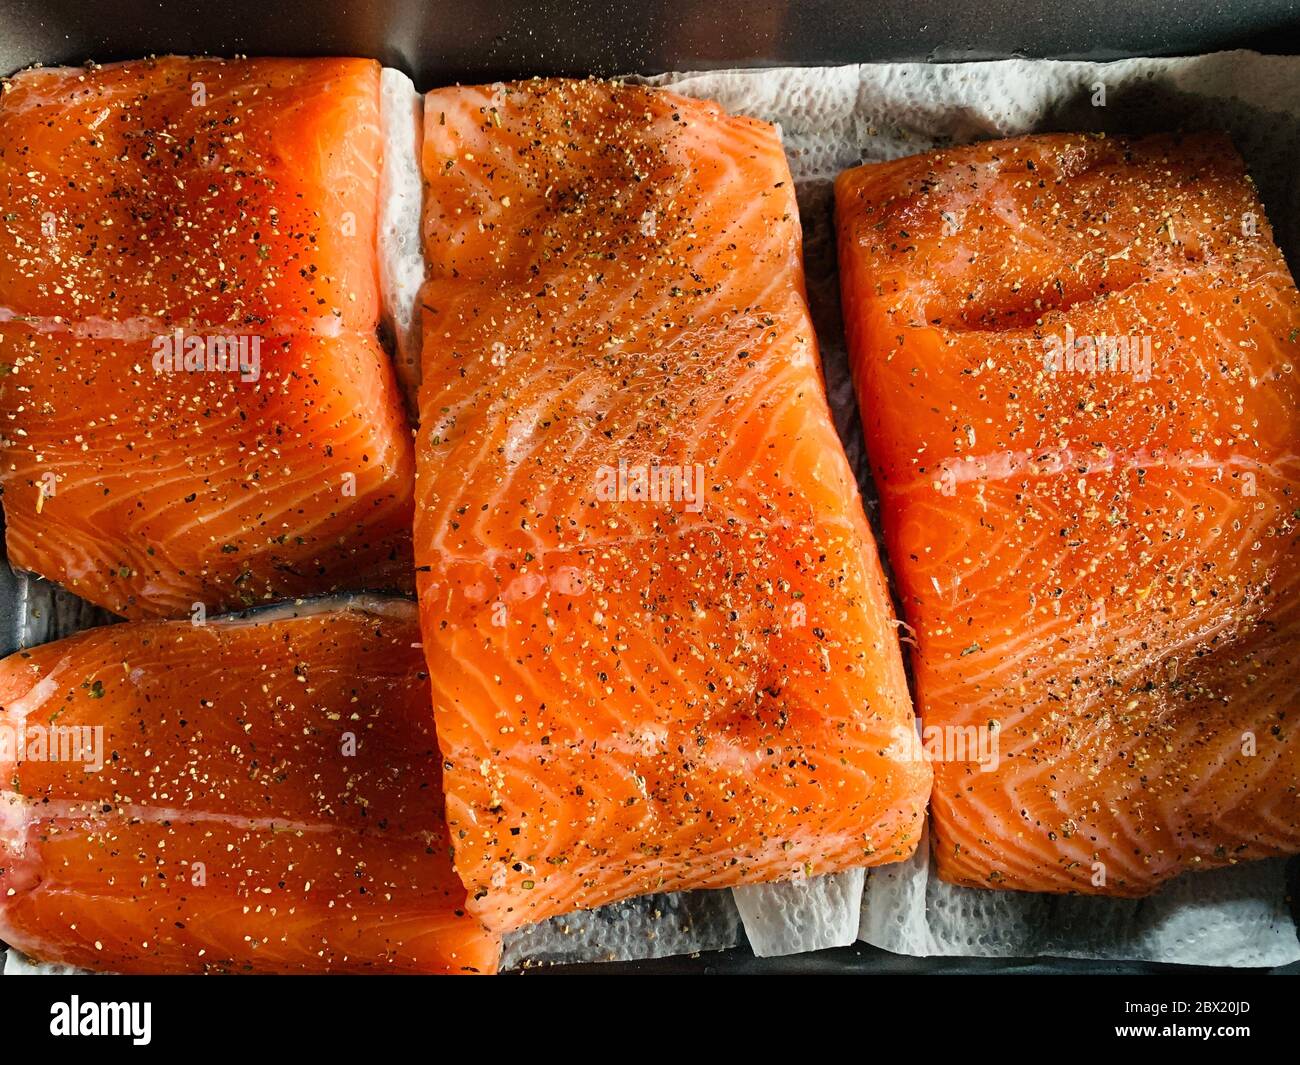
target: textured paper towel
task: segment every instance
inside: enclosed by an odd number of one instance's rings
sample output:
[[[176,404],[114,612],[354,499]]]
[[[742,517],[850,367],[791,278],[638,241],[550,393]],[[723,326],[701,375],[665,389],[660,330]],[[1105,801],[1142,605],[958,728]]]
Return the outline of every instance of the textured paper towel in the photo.
[[[396,370],[411,413],[415,413],[420,361],[420,316],[417,308],[425,267],[421,245],[422,179],[420,170],[423,100],[406,74],[386,67],[381,72],[381,113],[384,135],[384,161],[380,179],[380,205],[378,246],[384,325],[391,335]]]
[[[725,949],[736,945],[740,936],[740,919],[729,891],[697,891],[643,896],[596,909],[558,916],[508,934],[503,943],[502,969],[560,963],[641,960]]]
[[[4,955],[3,976],[28,975],[86,975],[85,971],[69,965],[36,962],[12,950]]]
[[[117,620],[112,614],[83,600],[58,586],[25,572],[13,573],[14,588],[12,606],[14,612],[12,631],[6,634],[9,649],[23,649],[68,636],[87,628],[110,623]]]
[[[865,870],[860,868],[795,882],[783,882],[740,886],[732,891],[751,949],[759,957],[780,956],[851,944],[859,938],[859,914],[863,898]]]
[[[910,862],[871,871],[861,915],[859,938],[895,953],[922,956],[1030,957],[1039,956],[1136,960],[1224,966],[1281,966],[1300,958],[1296,930],[1287,907],[1285,861],[1271,860],[1183,876],[1149,899],[1134,900],[989,891],[952,886],[927,875],[928,849],[922,848]]]
[[[1145,132],[1174,129],[1227,129],[1244,155],[1293,272],[1300,266],[1300,187],[1294,169],[1300,154],[1300,59],[1232,52],[1185,59],[1136,59],[1107,64],[1026,60],[944,65],[904,64],[673,74],[648,80],[781,126],[799,196],[810,300],[836,423],[864,493],[873,527],[879,528],[843,339],[834,251],[832,180],[840,171],[865,161],[881,161],[947,144],[1045,131]],[[1285,900],[1284,863],[1276,860],[1182,878],[1153,899],[1138,901],[1054,897],[953,887],[928,877],[928,853],[904,865],[872,871],[867,879],[859,937],[894,952],[922,955],[1028,956],[1047,955],[1249,966],[1284,964],[1300,958],[1300,945]],[[854,905],[845,892],[825,892],[821,905],[810,905],[807,885],[767,885],[761,911],[740,905],[747,933],[769,953],[789,953],[835,939]]]

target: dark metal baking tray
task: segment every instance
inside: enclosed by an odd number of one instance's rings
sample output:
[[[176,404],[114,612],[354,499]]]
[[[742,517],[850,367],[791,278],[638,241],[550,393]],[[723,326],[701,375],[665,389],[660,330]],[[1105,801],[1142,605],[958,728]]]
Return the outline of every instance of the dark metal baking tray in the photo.
[[[548,74],[651,74],[676,70],[897,61],[968,61],[1014,57],[1108,60],[1136,56],[1190,55],[1243,47],[1271,54],[1300,54],[1300,0],[1179,0],[1035,2],[1008,0],[745,0],[641,0],[632,4],[589,0],[500,0],[491,4],[460,0],[347,0],[343,2],[248,0],[0,0],[0,73],[29,66],[127,59],[151,54],[362,55],[405,70],[422,90],[440,84]],[[602,972],[812,973],[1154,973],[1200,969],[1156,964],[1033,959],[903,958],[863,945],[781,959],[755,959],[745,947],[709,956],[607,964]],[[1292,907],[1300,900],[1296,862],[1291,863]],[[1276,971],[1300,974],[1300,963]]]
[[[1300,51],[1300,4],[1293,0],[1075,0],[1067,4],[1037,0],[672,0],[362,0],[218,0],[0,0],[0,68],[7,72],[34,63],[122,60],[152,53],[368,55],[408,71],[422,88],[441,83],[541,74],[615,74],[742,66],[807,65],[914,60],[953,61],[1027,56],[1104,60],[1140,55],[1186,55],[1239,47],[1286,55]]]

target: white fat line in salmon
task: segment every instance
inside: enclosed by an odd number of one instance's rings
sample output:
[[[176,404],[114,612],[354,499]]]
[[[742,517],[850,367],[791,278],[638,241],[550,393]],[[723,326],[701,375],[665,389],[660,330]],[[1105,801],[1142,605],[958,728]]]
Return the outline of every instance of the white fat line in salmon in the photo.
[[[705,472],[702,464],[684,465],[651,463],[635,465],[620,457],[617,466],[602,465],[596,469],[595,488],[596,498],[604,502],[666,502],[684,503],[684,510],[693,513],[701,513],[703,506]]]
[[[78,339],[135,342],[151,340],[176,325],[157,318],[139,316],[116,320],[92,316],[74,320],[61,316],[41,316],[21,314],[8,307],[0,307],[0,324],[15,322],[28,327],[35,333],[68,335]],[[254,332],[261,337],[289,337],[306,335],[323,338],[335,338],[343,335],[343,324],[335,315],[319,315],[308,319],[270,319],[250,325],[203,325],[203,333],[214,335],[235,335]]]
[[[32,799],[14,790],[0,790],[0,837],[13,837],[34,821],[62,821],[100,824],[115,821],[177,825],[222,825],[249,832],[291,833],[297,835],[358,835],[368,830],[365,826],[322,821],[305,821],[283,818],[224,813],[186,807],[117,803],[106,810],[104,800],[100,798],[76,801],[44,798]],[[390,839],[402,841],[415,841],[425,846],[434,846],[442,838],[436,833],[425,828],[391,833]]]
[[[1054,334],[1043,337],[1044,357],[1043,361],[1044,371],[1053,374],[1061,372],[1094,374],[1112,372],[1129,374],[1138,382],[1149,382],[1152,372],[1152,338],[1148,336],[1132,336],[1101,334],[1076,336],[1072,326],[1067,325],[1063,336]]]
[[[41,798],[37,801],[12,790],[0,790],[0,830],[11,833],[30,820],[47,820],[103,822],[111,819],[145,823],[182,824],[220,824],[243,830],[318,834],[340,831],[339,826],[324,822],[311,822],[271,817],[257,817],[208,811],[197,809],[124,803],[114,804],[107,812],[102,799],[76,801]]]
[[[22,721],[31,713],[57,692],[59,688],[58,676],[68,664],[70,656],[64,655],[50,672],[43,677],[24,695],[10,701],[3,709],[8,717]]]
[[[1102,447],[1083,449],[1064,448],[1030,451],[1012,451],[942,460],[934,487],[944,494],[951,494],[957,484],[980,481],[998,481],[1020,476],[1053,476],[1067,471],[1082,476],[1121,469],[1166,469],[1178,471],[1197,469],[1210,470],[1221,476],[1234,469],[1253,474],[1268,469],[1270,465],[1242,455],[1216,458],[1204,451],[1145,448],[1118,451]],[[1294,460],[1295,456],[1288,455],[1271,464],[1278,467]]]
[[[262,337],[256,335],[211,333],[188,335],[179,326],[170,333],[157,336],[152,343],[152,365],[155,373],[238,373],[241,381],[248,383],[255,382],[260,378]]]
[[[103,726],[80,725],[32,724],[21,721],[17,725],[0,721],[0,763],[31,762],[81,763],[88,772],[98,773],[103,767]]]

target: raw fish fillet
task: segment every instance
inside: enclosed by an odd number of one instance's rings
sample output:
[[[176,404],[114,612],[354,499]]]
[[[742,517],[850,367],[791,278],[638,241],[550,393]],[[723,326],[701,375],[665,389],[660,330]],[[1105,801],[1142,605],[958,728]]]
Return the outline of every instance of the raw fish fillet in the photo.
[[[0,665],[0,939],[34,959],[120,973],[233,972],[492,972],[500,945],[465,909],[465,892],[452,868],[442,809],[438,759],[414,603],[365,597],[283,606],[196,626],[186,622],[137,622],[100,628],[11,655]]]
[[[392,368],[376,337],[380,313],[378,220],[384,148],[379,66],[368,60],[214,60],[170,57],[101,67],[29,70],[7,81],[0,105],[0,456],[9,560],[130,618],[185,615],[200,603],[209,614],[295,595],[344,589],[410,589],[413,447]]]
[[[871,534],[829,413],[804,295],[797,210],[788,168],[774,128],[665,92],[607,83],[552,80],[434,91],[425,98],[426,283],[415,538],[424,645],[429,660],[456,866],[485,925],[500,930],[638,895],[805,877],[904,859],[916,846],[929,788],[929,768],[919,756],[894,624]]]
[[[906,619],[916,632],[916,680],[926,748],[936,759],[932,830],[938,873],[952,884],[1141,897],[1178,873],[1300,851],[1300,468],[1300,298],[1240,158],[1225,136],[1141,138],[1053,135],[987,143],[862,167],[840,175],[836,192],[845,316],[860,407]]]
[[[0,172],[5,203],[5,255],[0,258],[0,295],[7,310],[24,317],[87,321],[236,324],[286,321],[361,332],[372,331],[379,314],[375,228],[383,144],[380,122],[380,65],[366,59],[213,59],[171,57],[99,66],[31,69],[7,79],[0,102]]]

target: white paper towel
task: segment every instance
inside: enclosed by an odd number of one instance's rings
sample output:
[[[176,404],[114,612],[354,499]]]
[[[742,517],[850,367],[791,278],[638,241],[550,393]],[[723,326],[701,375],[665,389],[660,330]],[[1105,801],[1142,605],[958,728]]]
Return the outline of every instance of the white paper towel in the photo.
[[[503,941],[502,970],[561,963],[641,960],[720,950],[735,946],[740,938],[740,918],[728,890],[689,892],[643,896],[591,910],[557,916],[508,934]]]
[[[419,381],[421,335],[418,302],[425,271],[421,240],[422,186],[420,155],[422,140],[423,98],[405,73],[384,67],[381,73],[381,113],[384,142],[384,159],[380,177],[378,250],[384,327],[391,333],[394,364],[411,414],[417,412],[416,393]]]
[[[858,868],[839,873],[809,878],[799,882],[783,882],[749,885],[733,888],[733,896],[751,948],[758,957],[780,956],[852,944],[859,937],[859,918],[864,891],[865,869]]]
[[[1154,896],[1140,900],[1002,892],[958,887],[927,876],[928,849],[924,848],[909,862],[871,871],[861,914],[860,939],[893,952],[922,957],[935,956],[1099,958],[1242,967],[1282,966],[1298,959],[1297,934],[1287,906],[1285,861],[1273,860],[1185,875]]]

